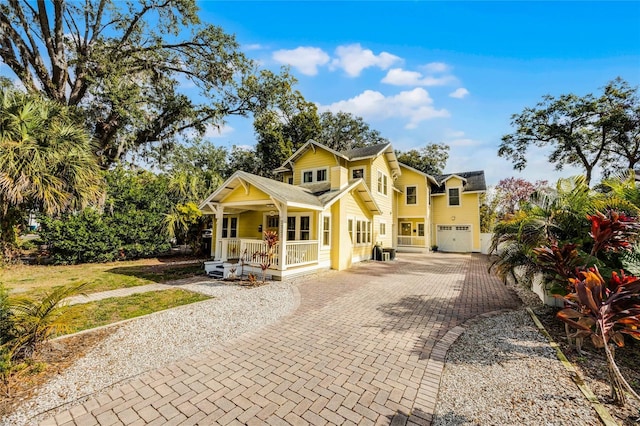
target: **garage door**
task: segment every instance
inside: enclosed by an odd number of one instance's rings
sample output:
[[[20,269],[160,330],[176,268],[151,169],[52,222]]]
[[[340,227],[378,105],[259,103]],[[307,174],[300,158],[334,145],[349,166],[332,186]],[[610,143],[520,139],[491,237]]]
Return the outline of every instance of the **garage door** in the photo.
[[[472,240],[471,225],[437,225],[437,241],[439,250],[446,252],[471,252],[472,246]]]

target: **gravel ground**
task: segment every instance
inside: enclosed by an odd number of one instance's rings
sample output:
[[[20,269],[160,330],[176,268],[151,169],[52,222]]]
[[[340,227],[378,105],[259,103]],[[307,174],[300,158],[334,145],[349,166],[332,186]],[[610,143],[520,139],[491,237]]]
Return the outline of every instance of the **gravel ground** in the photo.
[[[526,311],[520,310],[485,319],[470,327],[451,347],[447,355],[433,425],[597,425],[601,424],[596,414],[556,357],[555,352],[549,345],[547,340],[535,327]]]
[[[180,285],[180,288],[216,297],[214,299],[161,312],[125,323],[99,345],[59,376],[49,382],[32,398],[7,418],[0,420],[0,424],[29,424],[34,422],[39,414],[73,401],[79,400],[97,391],[128,380],[148,370],[159,368],[177,360],[200,353],[210,347],[273,322],[292,311],[295,304],[295,296],[290,284],[276,283],[254,288],[248,288],[211,282]]]

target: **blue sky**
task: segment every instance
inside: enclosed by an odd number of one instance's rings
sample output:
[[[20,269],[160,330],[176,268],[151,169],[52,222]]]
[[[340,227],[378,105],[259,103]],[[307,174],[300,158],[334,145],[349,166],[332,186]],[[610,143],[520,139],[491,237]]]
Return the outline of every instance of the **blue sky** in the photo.
[[[576,170],[554,171],[541,150],[530,150],[529,165],[522,173],[514,171],[508,161],[496,156],[501,136],[511,131],[510,115],[535,104],[546,94],[574,93],[580,95],[596,91],[618,75],[634,85],[640,85],[640,2],[291,2],[199,1],[201,20],[221,26],[237,37],[247,55],[273,71],[288,63],[299,82],[298,88],[307,99],[318,104],[321,110],[344,110],[361,116],[399,149],[404,150],[421,147],[430,142],[443,142],[451,145],[451,156],[447,166],[449,172],[484,169],[490,186],[509,176],[556,181],[556,177],[577,174]],[[256,144],[250,119],[232,119],[211,141],[223,146]]]

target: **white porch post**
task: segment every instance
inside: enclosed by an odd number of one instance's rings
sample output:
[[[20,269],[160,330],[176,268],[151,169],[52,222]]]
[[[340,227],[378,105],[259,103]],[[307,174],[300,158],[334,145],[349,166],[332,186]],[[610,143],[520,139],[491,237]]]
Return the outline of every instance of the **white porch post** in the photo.
[[[219,260],[226,261],[226,250],[222,248],[222,244],[219,248],[218,244],[222,237],[222,231],[224,210],[224,206],[218,206],[215,217],[216,217],[216,230],[215,239],[214,243],[216,248],[215,251],[215,260]]]
[[[279,262],[278,269],[282,271],[286,270],[286,254],[287,232],[287,218],[288,210],[286,204],[278,202],[274,200],[274,203],[278,209],[279,215],[280,226],[279,227],[279,239],[278,254]]]

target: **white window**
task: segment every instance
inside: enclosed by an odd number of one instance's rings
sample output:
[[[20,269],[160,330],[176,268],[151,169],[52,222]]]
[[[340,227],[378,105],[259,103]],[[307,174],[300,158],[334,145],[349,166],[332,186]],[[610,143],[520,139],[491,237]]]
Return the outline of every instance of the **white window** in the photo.
[[[303,183],[309,183],[313,181],[313,171],[307,171],[303,172]]]
[[[225,216],[222,221],[222,238],[237,238],[237,229],[238,217],[233,217],[229,218]]]
[[[325,246],[330,246],[330,216],[323,216],[323,220],[322,239],[322,245]]]
[[[307,183],[320,182],[327,181],[328,177],[328,168],[320,168],[316,169],[302,170],[302,182]]]
[[[370,221],[367,221],[367,239],[366,241],[367,243],[371,243],[372,239],[372,225]]]
[[[424,223],[418,223],[418,236],[423,237],[425,236],[425,228]]]
[[[362,232],[361,227],[362,221],[358,220],[357,222],[356,220],[356,242],[357,244],[361,244],[362,240],[361,238],[362,236]]]
[[[287,216],[287,241],[302,240],[310,240],[311,233],[310,228],[311,221],[309,216]]]
[[[460,206],[460,199],[459,188],[449,188],[448,191],[448,205],[451,206]]]
[[[300,219],[300,240],[310,240],[310,217],[308,216],[301,216]]]
[[[379,225],[379,235],[382,236],[386,236],[386,224],[385,222],[381,222]]]
[[[294,216],[291,216],[287,217],[287,240],[291,241],[292,240],[296,240],[296,217]]]
[[[409,205],[416,205],[417,203],[417,187],[415,186],[407,186],[406,189],[406,204]]]
[[[378,193],[382,194],[387,195],[388,191],[387,186],[388,188],[388,179],[387,175],[380,171],[378,171],[377,190]]]
[[[354,230],[353,219],[348,219],[348,232],[351,239],[352,245],[355,241],[354,236]]]
[[[364,180],[364,168],[353,168],[355,169],[351,169],[351,178],[354,179],[363,178]]]

